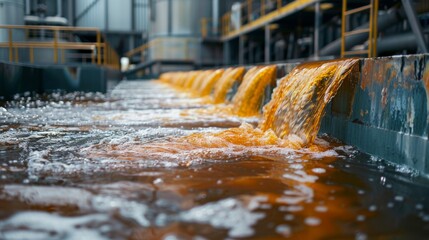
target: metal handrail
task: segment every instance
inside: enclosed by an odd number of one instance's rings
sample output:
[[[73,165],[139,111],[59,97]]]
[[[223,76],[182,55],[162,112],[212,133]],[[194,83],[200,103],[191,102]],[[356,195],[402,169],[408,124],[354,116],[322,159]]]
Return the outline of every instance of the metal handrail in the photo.
[[[159,39],[155,39],[150,41],[149,42],[131,50],[124,54],[126,55],[124,56],[131,57],[146,50],[155,45],[161,40]]]
[[[369,0],[367,5],[360,6],[353,9],[348,9],[347,7],[348,3],[347,0],[343,0],[342,5],[342,15],[341,38],[341,57],[351,56],[356,55],[363,55],[365,54],[369,57],[377,57],[377,36],[378,32],[377,27],[378,5],[378,0]],[[349,30],[346,29],[348,16],[365,11],[369,11],[369,28]],[[363,33],[368,34],[368,49],[364,50],[358,50],[346,51],[346,41],[347,37],[358,34],[362,34]]]
[[[20,62],[18,53],[18,49],[28,49],[29,53],[30,63],[34,63],[34,49],[53,49],[53,54],[54,64],[65,63],[64,50],[79,50],[90,51],[91,63],[115,69],[119,69],[119,56],[106,40],[102,41],[102,34],[100,30],[96,28],[80,27],[54,26],[34,26],[12,25],[0,25],[0,29],[5,29],[8,33],[8,41],[0,43],[0,48],[9,48],[9,62]],[[53,41],[33,41],[17,42],[13,41],[13,30],[25,30],[27,36],[29,30],[40,30],[53,31]],[[71,32],[75,33],[80,32],[92,32],[96,34],[96,42],[60,42],[60,32]],[[61,62],[59,58],[59,51],[61,51]],[[88,53],[82,53],[82,55],[88,56]],[[82,59],[82,63],[87,61],[85,60]]]
[[[240,29],[231,29],[231,11],[225,13],[221,18],[220,24],[221,26],[221,33],[223,37],[235,31],[237,31],[244,27],[251,22],[259,19],[263,17],[272,12],[279,11],[285,6],[291,3],[285,3],[281,0],[248,0],[241,3],[241,10],[242,15],[240,19]],[[271,8],[269,8],[269,4],[272,4]],[[255,18],[252,16],[257,16]]]
[[[90,31],[96,32],[100,32],[100,29],[91,27],[80,27],[60,26],[46,26],[26,25],[0,25],[0,28],[5,29],[34,29],[43,30],[41,29],[50,30],[69,31],[92,32]]]
[[[144,56],[144,52],[150,49],[153,49],[161,45],[161,48],[159,48],[159,55],[164,56],[164,49],[161,44],[165,43],[166,40],[168,42],[167,43],[172,40],[174,41],[176,38],[167,37],[168,38],[164,38],[160,37],[162,38],[157,38],[152,40],[147,43],[142,45],[127,52],[125,55],[126,56],[130,58],[137,54],[140,54],[140,62],[144,62],[145,61]],[[169,50],[179,49],[184,51],[185,53],[185,60],[192,60],[189,56],[190,51],[189,44],[189,43],[193,41],[193,40],[188,39],[184,41],[186,45],[185,48],[179,48],[172,46],[168,47]],[[181,38],[177,38],[178,39],[183,39]]]

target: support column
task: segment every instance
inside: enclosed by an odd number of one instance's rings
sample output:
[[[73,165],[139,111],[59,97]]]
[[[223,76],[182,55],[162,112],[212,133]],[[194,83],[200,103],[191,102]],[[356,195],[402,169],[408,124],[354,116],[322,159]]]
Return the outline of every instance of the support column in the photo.
[[[108,11],[109,0],[105,0],[105,14],[104,18],[105,16],[104,22],[105,20],[105,27],[104,32],[107,32],[109,28],[109,20],[108,13],[109,9]]]
[[[239,38],[239,65],[243,65],[244,63],[244,45],[245,37],[244,35],[240,35]]]
[[[219,0],[212,0],[212,33],[216,36],[218,34],[219,24]]]
[[[231,65],[230,55],[231,45],[231,41],[225,41],[223,45],[223,59],[224,65]]]
[[[411,28],[416,38],[416,39],[418,46],[419,51],[423,53],[427,53],[428,49],[423,35],[421,26],[416,16],[415,10],[414,9],[410,0],[402,0],[402,4],[404,9]]]
[[[315,5],[315,14],[314,33],[314,40],[313,38],[314,44],[314,57],[316,60],[319,59],[319,42],[320,44],[319,35],[319,31],[321,23],[321,15],[320,2],[316,2]]]
[[[254,56],[254,42],[250,40],[249,39],[248,54],[248,60],[250,64],[255,63]]]
[[[268,24],[266,25],[265,26],[265,52],[264,56],[265,58],[265,62],[267,65],[270,61],[270,40],[271,42],[270,35],[270,31],[269,24]]]

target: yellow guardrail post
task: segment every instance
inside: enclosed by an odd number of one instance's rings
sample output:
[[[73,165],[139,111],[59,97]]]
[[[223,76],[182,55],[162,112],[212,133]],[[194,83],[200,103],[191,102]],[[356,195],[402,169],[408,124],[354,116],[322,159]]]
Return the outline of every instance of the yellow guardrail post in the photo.
[[[12,33],[12,29],[8,29],[8,33],[9,49],[9,61],[12,62],[14,61],[13,54],[13,48]]]
[[[229,14],[227,16],[227,33],[231,32],[231,12],[229,12]]]
[[[99,31],[97,31],[97,64],[100,65],[101,65],[101,32]]]
[[[207,36],[207,18],[203,17],[201,20],[201,32],[202,38],[206,38]]]
[[[378,24],[378,14],[379,2],[378,0],[374,0],[373,11],[373,24],[371,27],[371,28],[373,32],[372,38],[373,37],[372,41],[374,41],[371,55],[372,57],[376,57],[377,55],[377,42]]]

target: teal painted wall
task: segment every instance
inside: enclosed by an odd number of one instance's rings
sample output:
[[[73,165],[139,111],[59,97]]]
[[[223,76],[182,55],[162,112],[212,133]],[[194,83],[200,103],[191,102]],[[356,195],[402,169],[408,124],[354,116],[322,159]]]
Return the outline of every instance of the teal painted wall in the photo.
[[[99,67],[91,65],[65,66],[41,66],[17,64],[13,64],[4,62],[0,62],[0,97],[4,99],[8,99],[12,98],[14,94],[28,92],[34,92],[38,93],[51,92],[59,90],[70,91],[97,92],[105,92],[121,80],[121,75],[119,71]]]

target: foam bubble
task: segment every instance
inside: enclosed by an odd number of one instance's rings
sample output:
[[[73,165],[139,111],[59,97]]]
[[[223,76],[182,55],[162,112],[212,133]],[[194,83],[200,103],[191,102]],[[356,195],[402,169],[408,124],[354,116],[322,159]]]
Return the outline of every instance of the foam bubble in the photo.
[[[327,212],[328,210],[329,209],[325,206],[317,206],[316,208],[315,206],[315,211],[320,212]]]
[[[305,218],[305,224],[309,225],[310,226],[315,226],[320,225],[321,221],[319,218],[313,217],[309,217]]]
[[[322,174],[320,173],[324,173],[327,171],[323,168],[314,168],[313,167],[312,172]]]
[[[306,172],[299,170],[298,170],[291,173],[285,173],[283,176],[284,178],[292,180],[299,182],[314,182],[319,178],[316,176],[307,174]]]
[[[102,214],[89,214],[85,216],[71,217],[63,217],[59,215],[50,213],[33,211],[29,211],[27,212],[21,212],[14,215],[5,221],[0,223],[0,229],[4,238],[9,239],[79,239],[105,239],[108,237],[103,235],[101,229],[103,225],[110,224],[111,219],[108,215]]]
[[[276,226],[276,230],[275,228],[276,233],[277,233],[283,236],[284,237],[289,237],[291,235],[292,231],[291,227],[290,226],[285,224],[283,224]]]
[[[404,197],[399,195],[398,195],[394,197],[394,200],[400,202],[404,201]]]
[[[204,205],[195,207],[180,214],[180,218],[182,221],[189,222],[205,223],[217,228],[222,228],[229,229],[229,237],[248,237],[254,235],[254,230],[250,227],[265,216],[263,213],[258,213],[252,212],[239,200],[231,198],[227,198],[216,202],[208,203]]]

